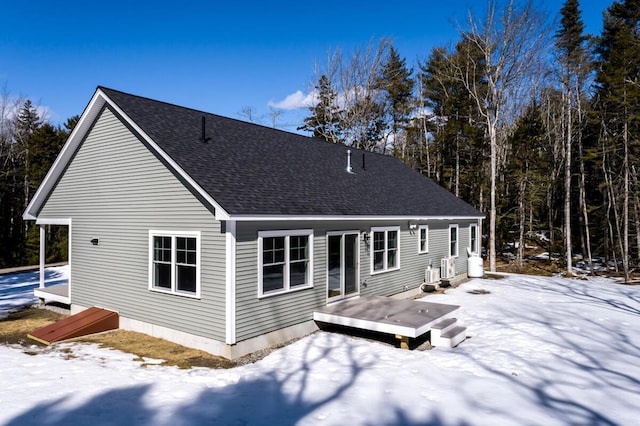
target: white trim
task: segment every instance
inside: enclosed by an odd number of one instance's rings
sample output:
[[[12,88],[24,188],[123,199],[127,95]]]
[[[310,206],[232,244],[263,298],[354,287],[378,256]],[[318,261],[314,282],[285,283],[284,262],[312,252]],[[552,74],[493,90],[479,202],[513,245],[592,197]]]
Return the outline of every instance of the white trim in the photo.
[[[72,284],[73,274],[72,251],[73,241],[72,234],[72,220],[70,217],[68,224],[68,262],[69,274],[67,282],[68,282],[68,292],[69,304],[72,299]]]
[[[201,231],[151,230],[149,229],[148,264],[148,289],[153,292],[168,294],[199,299],[201,291]],[[176,274],[176,237],[187,237],[196,239],[196,290],[194,293],[176,290]],[[171,237],[171,289],[165,289],[153,286],[153,238],[157,236],[160,237]]]
[[[215,208],[215,216],[217,220],[226,220],[230,218],[228,213],[199,185],[168,155],[128,116],[98,87],[92,98],[65,144],[23,214],[24,220],[35,220],[37,212],[46,200],[50,192],[72,158],[98,116],[104,105],[107,104],[127,122],[171,168],[205,200]]]
[[[479,253],[478,240],[478,224],[476,223],[471,223],[469,226],[469,248],[471,253]],[[475,240],[475,247],[472,247],[472,229],[475,229],[475,235],[476,233]]]
[[[39,217],[36,221],[37,226],[38,225],[64,225],[69,226],[71,222],[71,218],[45,218]]]
[[[320,215],[300,216],[294,215],[290,216],[286,215],[242,215],[230,214],[227,220],[244,221],[401,221],[412,220],[416,221],[439,220],[456,220],[460,221],[469,220],[477,220],[485,217],[483,216],[386,216],[382,215],[378,216],[364,215],[328,215],[324,216]]]
[[[429,252],[429,225],[423,224],[424,225],[419,225],[418,230],[418,253],[420,254],[424,254]],[[424,250],[421,243],[422,239],[421,234],[424,229],[426,233],[425,238],[425,243],[426,247]]]
[[[295,230],[258,231],[258,283],[257,294],[258,298],[264,298],[307,289],[314,287],[313,251],[314,241],[314,234],[313,229],[299,229]],[[285,237],[285,243],[284,278],[283,289],[263,293],[263,239],[272,237]],[[290,287],[289,279],[290,257],[290,248],[289,241],[291,236],[308,236],[309,260],[307,271],[309,283],[303,286]]]
[[[325,295],[327,304],[353,297],[356,297],[360,295],[360,230],[346,230],[344,231],[328,231],[326,234],[325,245],[326,257],[325,261],[326,267],[326,286],[327,290]],[[344,261],[346,253],[345,248],[345,235],[357,235],[356,242],[357,240],[356,271],[356,284],[357,288],[356,292],[346,295],[344,293],[345,281],[344,268],[341,268],[340,285],[341,296],[329,297],[329,237],[334,236],[341,236],[341,266],[343,266],[342,262]]]
[[[39,226],[39,237],[40,238],[39,245],[39,288],[45,288],[45,260],[46,256],[45,237],[45,225],[36,225]]]
[[[400,251],[401,253],[400,242],[401,235],[400,226],[385,226],[383,227],[371,227],[370,232],[369,245],[370,243],[370,275],[375,275],[398,270],[400,269]],[[379,270],[374,270],[374,232],[384,232],[385,243],[383,263],[383,269]],[[388,263],[388,231],[397,231],[397,265],[392,268],[388,268],[387,261]]]
[[[226,247],[226,272],[225,281],[226,293],[225,316],[226,344],[236,344],[236,221],[225,221]]]
[[[459,232],[459,228],[458,224],[449,224],[448,231],[448,249],[449,257],[453,257],[455,258],[459,257],[460,236]],[[455,253],[451,253],[451,245],[452,241],[451,236],[451,231],[452,227],[456,229],[456,247]]]

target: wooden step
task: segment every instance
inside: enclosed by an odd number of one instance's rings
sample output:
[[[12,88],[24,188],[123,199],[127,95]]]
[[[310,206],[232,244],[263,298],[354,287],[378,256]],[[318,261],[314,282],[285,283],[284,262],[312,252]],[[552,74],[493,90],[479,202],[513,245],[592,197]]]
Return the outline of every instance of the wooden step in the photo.
[[[28,334],[29,338],[48,345],[52,343],[73,338],[87,335],[111,330],[119,328],[119,318],[118,313],[100,308],[92,307],[62,320]]]

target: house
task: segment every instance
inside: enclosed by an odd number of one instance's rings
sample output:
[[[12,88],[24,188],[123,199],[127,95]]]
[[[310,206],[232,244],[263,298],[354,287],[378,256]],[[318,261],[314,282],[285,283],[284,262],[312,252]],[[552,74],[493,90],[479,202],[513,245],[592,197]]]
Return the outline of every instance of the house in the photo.
[[[428,267],[438,270],[444,258],[450,275],[465,276],[467,269],[467,249],[478,252],[480,212],[393,157],[363,151],[133,95],[99,86],[77,125],[23,215],[41,225],[52,224],[69,226],[70,290],[64,296],[73,313],[95,306],[119,312],[121,328],[135,330],[232,358],[314,331],[313,310],[346,298],[369,295],[384,296],[418,291]]]

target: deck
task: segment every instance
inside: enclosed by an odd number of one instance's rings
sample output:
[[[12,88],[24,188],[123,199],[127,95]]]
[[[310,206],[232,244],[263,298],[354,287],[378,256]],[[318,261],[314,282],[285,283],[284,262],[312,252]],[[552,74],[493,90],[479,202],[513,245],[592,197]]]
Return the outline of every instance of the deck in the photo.
[[[56,302],[66,304],[70,304],[69,289],[69,284],[59,284],[43,288],[38,288],[34,289],[34,296],[47,302]]]
[[[432,325],[443,319],[451,317],[460,307],[456,305],[451,305],[414,300],[396,299],[380,296],[364,296],[359,298],[350,299],[323,307],[314,312],[313,319],[316,321],[390,334],[406,338],[416,338],[431,330]]]

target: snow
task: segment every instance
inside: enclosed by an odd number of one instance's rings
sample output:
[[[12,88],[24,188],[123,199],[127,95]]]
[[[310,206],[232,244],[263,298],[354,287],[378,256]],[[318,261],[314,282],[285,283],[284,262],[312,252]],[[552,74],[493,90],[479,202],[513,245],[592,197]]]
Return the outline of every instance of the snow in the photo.
[[[33,290],[39,286],[39,271],[29,271],[20,273],[0,275],[0,320],[9,312],[37,303],[37,299],[33,294]],[[69,265],[63,266],[45,268],[45,287],[62,284],[67,284],[69,275]]]
[[[325,332],[315,333],[273,352],[258,362],[227,370],[199,368],[184,370],[156,365],[144,366],[134,356],[88,344],[60,344],[32,356],[19,347],[0,346],[0,425],[90,425],[125,424],[158,425],[224,424],[377,425],[415,424],[440,425],[564,425],[569,424],[636,425],[640,414],[640,326],[640,287],[621,285],[600,277],[587,280],[510,275],[503,279],[475,279],[439,295],[426,296],[429,301],[462,305],[460,321],[467,325],[469,338],[456,348],[409,352],[381,343]]]

